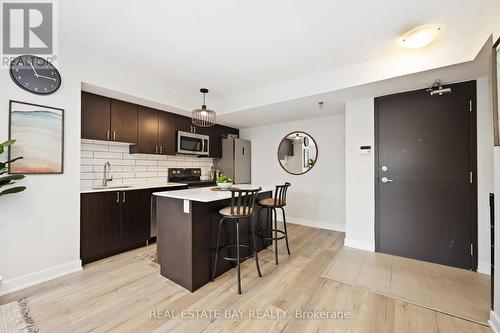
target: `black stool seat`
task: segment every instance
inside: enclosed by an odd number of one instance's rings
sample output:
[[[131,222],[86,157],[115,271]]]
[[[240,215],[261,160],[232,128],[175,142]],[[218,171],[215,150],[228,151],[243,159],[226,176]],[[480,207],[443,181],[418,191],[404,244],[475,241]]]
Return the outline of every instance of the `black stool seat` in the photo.
[[[261,239],[274,242],[275,254],[275,264],[278,265],[278,250],[277,241],[285,238],[288,255],[292,255],[289,247],[285,213],[284,207],[286,206],[286,197],[288,188],[291,184],[287,182],[283,185],[277,185],[275,190],[274,197],[260,200],[259,201],[258,219],[260,219],[260,213],[262,209],[267,210],[267,222],[265,230],[260,230],[256,235]],[[282,210],[284,230],[278,229],[277,220],[277,208]],[[269,225],[271,222],[271,228]]]

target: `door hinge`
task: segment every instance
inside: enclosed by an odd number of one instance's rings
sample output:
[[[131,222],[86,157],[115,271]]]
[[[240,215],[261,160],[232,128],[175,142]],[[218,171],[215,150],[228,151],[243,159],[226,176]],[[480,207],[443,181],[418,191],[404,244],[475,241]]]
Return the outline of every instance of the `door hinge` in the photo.
[[[472,107],[473,103],[472,105],[472,100],[469,100],[469,112],[472,112]]]
[[[470,255],[473,256],[474,254],[474,250],[473,243],[470,243]]]
[[[470,184],[473,184],[473,172],[471,171],[470,170],[469,177]]]

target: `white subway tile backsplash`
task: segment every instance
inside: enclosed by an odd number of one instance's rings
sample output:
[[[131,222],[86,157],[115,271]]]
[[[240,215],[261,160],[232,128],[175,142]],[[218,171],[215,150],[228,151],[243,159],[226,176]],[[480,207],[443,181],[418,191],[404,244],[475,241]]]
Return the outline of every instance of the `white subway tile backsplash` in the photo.
[[[138,185],[152,183],[165,182],[168,177],[168,168],[181,167],[198,167],[202,169],[202,175],[206,175],[210,170],[214,163],[213,159],[203,158],[199,158],[192,156],[183,156],[136,154],[129,154],[129,144],[104,141],[81,139],[81,187],[85,188],[102,185],[103,169],[105,162],[109,161],[111,165],[111,174],[113,174],[113,181],[108,182],[111,185]]]
[[[93,158],[93,152],[91,151],[81,151],[81,158]]]
[[[154,166],[158,165],[158,161],[156,160],[136,160],[135,164],[138,165]]]
[[[108,146],[106,145],[88,144],[81,144],[81,150],[84,151],[108,151]]]
[[[119,159],[123,158],[123,153],[119,152],[111,152],[105,151],[107,152],[99,151],[95,151],[94,154],[94,158],[113,159]]]

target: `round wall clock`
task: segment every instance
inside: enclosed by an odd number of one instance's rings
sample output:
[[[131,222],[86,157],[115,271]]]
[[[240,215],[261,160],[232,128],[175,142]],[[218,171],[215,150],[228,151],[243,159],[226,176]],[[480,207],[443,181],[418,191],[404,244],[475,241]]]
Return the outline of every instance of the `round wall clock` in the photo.
[[[45,95],[51,94],[58,90],[61,84],[61,77],[57,69],[49,62],[43,58],[31,55],[23,55],[15,58],[10,65],[10,75],[13,81],[21,88],[34,94]]]

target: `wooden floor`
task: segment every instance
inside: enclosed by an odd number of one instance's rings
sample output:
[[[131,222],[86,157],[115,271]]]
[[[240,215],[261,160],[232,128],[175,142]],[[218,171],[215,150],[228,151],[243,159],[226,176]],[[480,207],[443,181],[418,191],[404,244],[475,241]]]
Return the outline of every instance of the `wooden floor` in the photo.
[[[191,293],[159,275],[159,267],[147,258],[155,251],[153,245],[116,256],[85,266],[83,271],[62,277],[0,298],[0,304],[27,297],[33,318],[42,332],[267,332],[466,332],[491,332],[488,327],[411,304],[361,288],[338,282],[321,276],[328,268],[343,245],[343,234],[336,232],[290,224],[288,229],[291,239],[290,244],[292,255],[287,257],[284,247],[280,243],[280,266],[274,266],[272,248],[262,251],[260,256],[263,278],[257,278],[254,260],[249,260],[242,265],[242,295],[237,295],[235,285],[235,270],[230,271],[195,292]],[[330,316],[344,313],[347,318],[309,320],[296,317],[296,310],[326,310]],[[215,310],[235,315],[237,310],[241,311],[244,319],[219,318]],[[268,314],[279,317],[271,319],[254,319],[249,317]],[[160,319],[151,319],[151,311],[162,310]],[[165,314],[171,313],[182,314],[189,318],[170,318]],[[197,309],[198,314],[209,318],[190,319]],[[288,311],[285,317],[280,311]]]
[[[488,275],[465,270],[401,257],[365,251],[345,247],[340,249],[328,269],[324,272],[323,276],[352,285],[366,288],[379,293],[466,319],[482,323],[486,325],[489,318],[490,302],[490,276]]]

